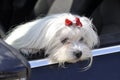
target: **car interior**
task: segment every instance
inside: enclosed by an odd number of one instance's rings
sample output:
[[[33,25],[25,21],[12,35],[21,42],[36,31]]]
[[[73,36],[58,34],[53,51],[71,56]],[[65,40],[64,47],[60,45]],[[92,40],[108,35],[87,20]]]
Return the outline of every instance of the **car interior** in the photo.
[[[47,15],[51,15],[52,14],[68,12],[82,16],[84,16],[88,17],[93,20],[93,24],[95,25],[97,32],[100,38],[100,46],[96,48],[98,48],[110,46],[116,45],[120,43],[120,14],[120,2],[119,0],[113,1],[115,0],[89,0],[91,1],[85,0],[67,0],[63,1],[57,0],[29,0],[13,1],[1,0],[0,3],[0,30],[1,40],[7,33],[8,35],[9,30],[10,30],[16,26],[23,23],[33,20],[37,18],[41,18]]]
[[[58,68],[58,65],[54,64],[50,65],[45,62],[43,64],[42,61],[44,61],[43,56],[45,55],[33,55],[27,58],[29,62],[33,60],[33,61],[38,60],[38,62],[32,64],[38,64],[41,60],[41,65],[47,64],[47,66],[41,66],[34,68],[34,65],[32,68],[32,74],[30,75],[30,72],[26,72],[29,73],[28,76],[32,76],[30,80],[49,80],[80,80],[78,79],[85,80],[120,80],[120,75],[119,77],[120,71],[120,65],[118,64],[120,60],[120,55],[118,54],[120,50],[119,48],[120,42],[120,0],[0,0],[0,50],[0,60],[1,58],[1,54],[5,57],[5,61],[7,60],[12,61],[11,64],[14,65],[12,69],[14,68],[17,71],[13,71],[15,72],[15,74],[19,73],[21,66],[21,65],[25,66],[25,67],[21,67],[25,70],[26,70],[26,64],[28,65],[28,69],[30,69],[30,66],[25,59],[25,62],[24,59],[16,53],[20,53],[19,52],[13,53],[15,49],[8,45],[3,41],[1,41],[9,32],[11,30],[16,26],[33,20],[37,18],[41,18],[48,15],[59,13],[69,12],[75,14],[82,16],[85,16],[91,19],[92,19],[93,23],[95,26],[100,39],[100,46],[95,48],[98,49],[98,52],[104,48],[107,49],[112,46],[117,46],[114,49],[117,47],[118,50],[115,52],[109,52],[115,54],[111,54],[97,57],[99,56],[94,57],[94,59],[92,67],[88,71],[82,72],[80,70],[80,65],[83,64],[84,67],[84,63],[80,63],[82,64],[77,63],[73,65],[69,64],[67,64],[67,68]],[[11,55],[12,55],[16,58],[14,59],[18,58],[15,56],[19,56],[17,66],[15,66],[14,62],[16,62],[13,58],[13,56],[11,60],[11,56],[5,56],[6,54]],[[9,69],[12,67],[7,66],[9,62],[8,63],[4,63],[0,65],[0,70],[4,70],[6,71],[8,69],[3,68],[3,64]],[[20,76],[25,77],[25,76],[20,73]],[[21,71],[24,73],[23,69]],[[25,80],[23,79],[18,79],[21,80]],[[111,47],[109,50],[112,49]],[[18,64],[19,61],[20,64]],[[5,45],[2,44],[4,43]],[[8,48],[7,50],[5,49]],[[7,53],[5,54],[2,53]],[[4,79],[7,80],[9,79]]]
[[[1,39],[5,37],[6,33],[7,34],[9,33],[7,32],[16,26],[23,23],[33,20],[37,18],[41,18],[47,15],[53,14],[55,13],[70,12],[74,14],[76,14],[82,16],[86,16],[93,20],[93,24],[94,24],[97,30],[97,32],[100,38],[100,46],[97,48],[105,47],[109,46],[116,45],[120,44],[120,7],[120,1],[118,0],[89,0],[67,0],[63,1],[57,0],[23,0],[19,1],[15,0],[13,1],[1,0],[0,3],[0,31]]]

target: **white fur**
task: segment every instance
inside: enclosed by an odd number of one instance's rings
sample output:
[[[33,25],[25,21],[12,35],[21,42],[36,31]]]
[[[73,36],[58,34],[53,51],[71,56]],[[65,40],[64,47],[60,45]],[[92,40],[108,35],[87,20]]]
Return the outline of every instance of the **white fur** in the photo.
[[[46,49],[45,54],[49,54],[50,55],[49,57],[50,61],[55,62],[57,62],[61,64],[65,62],[69,62],[73,63],[81,60],[85,60],[89,58],[93,59],[92,58],[91,50],[94,46],[98,44],[99,40],[98,41],[98,37],[96,33],[93,29],[94,26],[93,25],[91,20],[85,17],[81,17],[77,15],[75,15],[68,13],[63,13],[61,14],[52,15],[42,18],[43,19],[38,19],[24,24],[20,25],[16,28],[9,34],[5,40],[5,42],[6,42],[14,47],[14,48],[19,49],[23,48],[32,49],[39,49],[37,50],[44,48]],[[67,18],[73,21],[74,24],[74,21],[75,17],[78,17],[80,20],[83,26],[81,27],[77,27],[74,25],[70,26],[66,26],[65,23],[65,19]],[[81,51],[82,51],[82,55],[79,59],[74,56],[73,52],[78,50]],[[69,38],[67,42],[64,44],[61,43],[61,39],[62,40],[67,37],[68,38]],[[84,40],[82,41],[78,41],[83,37]],[[88,68],[91,64],[91,61],[90,64],[89,63]]]

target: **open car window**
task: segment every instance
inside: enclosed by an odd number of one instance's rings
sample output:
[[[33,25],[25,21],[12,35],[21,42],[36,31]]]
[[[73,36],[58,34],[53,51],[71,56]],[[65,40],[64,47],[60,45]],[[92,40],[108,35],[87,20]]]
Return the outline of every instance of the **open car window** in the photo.
[[[37,18],[41,18],[52,14],[68,12],[82,16],[85,16],[91,19],[96,28],[100,41],[100,46],[92,50],[92,54],[94,59],[93,62],[91,69],[85,72],[81,73],[80,70],[81,63],[76,63],[73,65],[66,64],[67,68],[58,68],[58,63],[56,69],[56,63],[49,63],[49,59],[42,57],[45,55],[40,55],[36,57],[34,54],[35,58],[34,59],[32,55],[28,60],[32,70],[31,80],[40,80],[38,79],[45,80],[67,80],[65,79],[72,80],[120,80],[120,75],[119,77],[120,71],[119,69],[120,65],[119,63],[120,59],[120,10],[120,0],[10,0],[1,0],[0,3],[0,34],[1,34],[3,38],[7,32],[12,28],[22,23],[28,22]],[[2,66],[1,70],[4,67]]]

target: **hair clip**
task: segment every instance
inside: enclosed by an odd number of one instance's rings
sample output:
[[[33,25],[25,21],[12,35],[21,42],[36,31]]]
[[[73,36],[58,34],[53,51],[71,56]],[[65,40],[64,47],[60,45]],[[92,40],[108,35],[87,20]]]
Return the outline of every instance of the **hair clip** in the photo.
[[[72,26],[73,24],[74,23],[70,20],[66,18],[65,21],[65,25],[68,26]],[[76,22],[75,25],[78,26],[82,27],[82,23],[81,23],[79,18],[77,16],[75,19]]]

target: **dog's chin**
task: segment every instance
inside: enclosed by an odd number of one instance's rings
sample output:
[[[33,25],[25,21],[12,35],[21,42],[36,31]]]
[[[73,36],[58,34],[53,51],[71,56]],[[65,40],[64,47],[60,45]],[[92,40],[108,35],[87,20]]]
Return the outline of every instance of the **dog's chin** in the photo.
[[[64,68],[66,68],[67,65],[70,64],[76,63],[79,64],[80,69],[81,71],[85,71],[89,69],[91,67],[92,63],[92,57],[88,57],[90,58],[87,58],[83,60],[79,59],[65,60],[50,60],[50,63],[58,63],[58,66]],[[86,60],[88,62],[83,65],[82,62],[83,64]],[[81,64],[82,64],[82,65],[81,66]]]
[[[55,53],[53,53],[48,56],[50,63],[57,63],[60,65],[57,65],[64,68],[66,65],[66,63],[71,63],[69,64],[78,63],[78,64],[84,62],[84,61],[88,61],[87,62],[83,68],[82,66],[82,70],[86,71],[87,70],[91,67],[92,63],[92,57],[91,50],[89,48],[85,48],[85,51],[83,48],[83,52],[82,55],[78,58],[73,55],[71,51],[70,53],[69,50],[68,50],[64,52],[64,50],[61,54],[60,52],[61,51],[59,51]],[[82,65],[80,64],[80,69]]]

